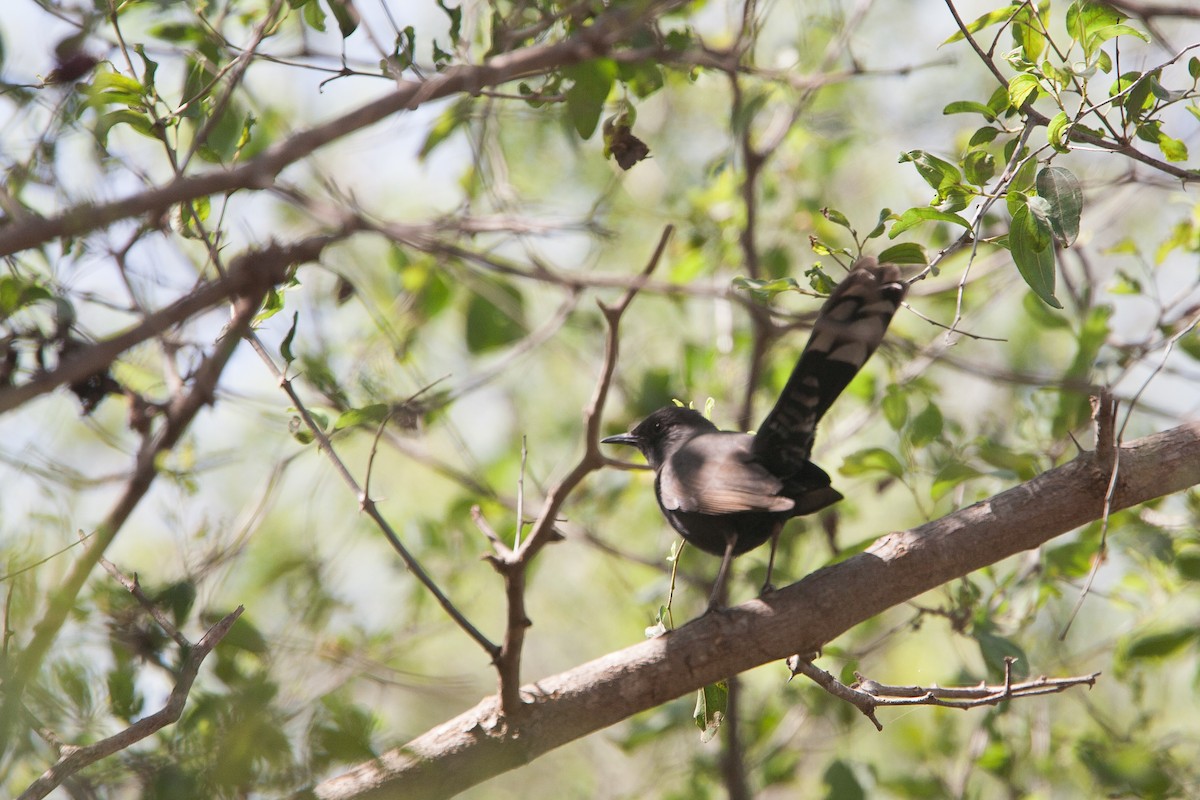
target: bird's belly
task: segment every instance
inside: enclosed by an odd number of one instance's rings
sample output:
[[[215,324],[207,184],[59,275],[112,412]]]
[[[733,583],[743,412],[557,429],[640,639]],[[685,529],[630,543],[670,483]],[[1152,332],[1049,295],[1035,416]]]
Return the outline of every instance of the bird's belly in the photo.
[[[729,535],[733,534],[736,538],[733,554],[739,555],[760,546],[770,539],[775,526],[790,517],[788,513],[749,512],[721,515],[711,515],[693,512],[670,511],[665,514],[672,525],[688,543],[714,555],[724,556]]]

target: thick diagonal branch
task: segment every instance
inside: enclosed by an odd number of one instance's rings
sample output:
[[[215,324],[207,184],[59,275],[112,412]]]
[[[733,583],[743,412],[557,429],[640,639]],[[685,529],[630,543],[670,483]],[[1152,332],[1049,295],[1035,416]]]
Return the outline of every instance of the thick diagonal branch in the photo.
[[[500,703],[495,695],[400,747],[314,788],[321,800],[447,797],[536,758],[550,750],[733,674],[801,652],[812,652],[867,619],[945,583],[1047,541],[1100,517],[1109,478],[1089,452],[1073,461],[1014,488],[918,528],[886,534],[866,552],[815,573],[785,589],[719,613],[710,614],[664,636],[638,644],[528,685],[522,691],[530,699],[519,738],[501,734],[487,721],[496,718]],[[1111,503],[1114,511],[1200,485],[1200,421],[1134,441],[1121,449],[1122,472]]]

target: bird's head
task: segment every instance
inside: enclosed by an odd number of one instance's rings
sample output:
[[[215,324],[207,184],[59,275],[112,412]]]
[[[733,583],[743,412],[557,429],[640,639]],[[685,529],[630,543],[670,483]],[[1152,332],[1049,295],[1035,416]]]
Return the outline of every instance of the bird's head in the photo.
[[[656,469],[683,444],[698,435],[717,431],[717,427],[700,413],[692,409],[672,405],[659,409],[651,414],[629,432],[605,438],[601,443],[634,445],[642,452],[651,468]]]

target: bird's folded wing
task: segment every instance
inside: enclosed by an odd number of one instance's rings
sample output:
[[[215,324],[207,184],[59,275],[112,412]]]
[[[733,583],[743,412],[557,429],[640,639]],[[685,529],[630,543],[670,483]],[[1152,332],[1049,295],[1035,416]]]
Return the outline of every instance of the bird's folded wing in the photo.
[[[665,463],[658,476],[659,490],[662,504],[667,510],[700,513],[714,515],[753,511],[780,512],[790,510],[794,504],[791,499],[778,495],[784,484],[762,466],[749,459],[751,436],[718,434],[697,437]]]

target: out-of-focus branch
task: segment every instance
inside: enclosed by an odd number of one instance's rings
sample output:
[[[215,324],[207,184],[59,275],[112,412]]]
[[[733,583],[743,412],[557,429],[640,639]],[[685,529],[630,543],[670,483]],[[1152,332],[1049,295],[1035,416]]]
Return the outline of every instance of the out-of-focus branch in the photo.
[[[140,719],[122,731],[86,746],[63,746],[58,761],[23,792],[17,800],[40,800],[80,770],[101,759],[126,749],[179,719],[202,662],[224,637],[245,610],[240,606],[214,625],[195,646],[189,645],[182,665],[177,674],[175,684],[164,706],[158,711]]]
[[[148,214],[160,214],[179,202],[240,190],[269,188],[283,169],[326,145],[402,111],[413,110],[432,101],[460,93],[467,93],[603,56],[647,19],[686,4],[686,0],[658,0],[642,4],[638,11],[623,6],[600,15],[589,25],[579,27],[574,36],[556,44],[535,45],[499,55],[480,64],[455,66],[424,81],[399,81],[396,90],[323,124],[298,133],[232,168],[177,178],[171,182],[110,203],[76,206],[51,217],[30,216],[0,228],[0,256],[8,255],[64,237],[77,236],[109,225],[120,220]]]
[[[159,458],[172,449],[202,408],[212,402],[220,376],[261,306],[268,289],[275,282],[259,276],[258,282],[245,285],[245,291],[234,298],[232,320],[218,339],[211,352],[198,367],[186,393],[179,393],[165,406],[159,428],[145,440],[136,457],[134,468],[123,493],[90,539],[87,548],[74,563],[60,586],[50,593],[46,610],[34,628],[31,640],[16,656],[12,673],[5,682],[3,699],[0,703],[0,741],[4,741],[17,722],[25,688],[42,667],[45,658],[70,614],[86,581],[106,550],[152,485],[157,474]]]
[[[142,321],[120,334],[80,348],[66,357],[52,370],[37,375],[25,383],[0,391],[0,413],[19,407],[33,398],[107,369],[121,353],[162,333],[188,319],[227,301],[232,297],[269,288],[285,281],[289,268],[296,264],[317,258],[326,246],[342,238],[345,234],[331,234],[312,237],[290,245],[270,245],[263,249],[247,252],[236,258],[225,276],[202,285],[170,305],[145,317]]]

